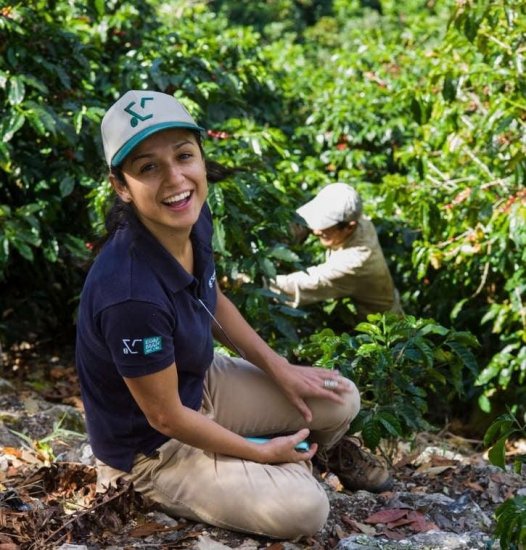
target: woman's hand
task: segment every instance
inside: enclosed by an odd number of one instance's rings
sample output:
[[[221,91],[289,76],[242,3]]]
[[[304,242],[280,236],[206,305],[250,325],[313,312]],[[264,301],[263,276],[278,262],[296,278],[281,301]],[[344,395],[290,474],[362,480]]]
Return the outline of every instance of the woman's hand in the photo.
[[[357,390],[354,385],[337,371],[308,366],[292,365],[284,360],[284,364],[282,368],[274,371],[274,379],[290,401],[299,411],[308,423],[312,420],[312,414],[304,399],[315,397],[328,399],[338,403],[343,403],[344,401],[342,394]]]
[[[318,447],[317,443],[312,443],[307,451],[298,451],[295,446],[306,439],[310,433],[308,429],[302,429],[294,434],[286,436],[278,436],[271,438],[267,443],[253,443],[256,447],[258,457],[257,461],[270,464],[283,463],[298,462],[310,460],[314,456],[317,451]]]
[[[243,355],[247,360],[267,373],[278,385],[290,401],[309,423],[312,419],[312,414],[304,399],[313,397],[329,399],[337,403],[343,403],[342,394],[351,391],[358,391],[352,383],[337,372],[315,367],[293,365],[269,347],[261,338],[248,324],[234,305],[217,287],[218,299],[215,317],[223,328],[220,332],[214,326],[214,335],[221,342],[232,349],[238,348],[243,351]],[[333,385],[324,385],[331,381]],[[223,333],[229,334],[227,339]]]

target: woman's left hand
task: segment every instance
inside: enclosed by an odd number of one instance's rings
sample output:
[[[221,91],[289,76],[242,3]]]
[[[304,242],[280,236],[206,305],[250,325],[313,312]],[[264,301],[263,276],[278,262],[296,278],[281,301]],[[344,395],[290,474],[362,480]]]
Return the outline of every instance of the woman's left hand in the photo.
[[[317,367],[293,365],[288,363],[281,369],[275,373],[275,380],[290,401],[300,412],[307,422],[312,421],[312,413],[304,399],[315,397],[329,399],[337,403],[343,403],[344,401],[342,394],[356,391],[355,385],[337,371],[329,370]]]

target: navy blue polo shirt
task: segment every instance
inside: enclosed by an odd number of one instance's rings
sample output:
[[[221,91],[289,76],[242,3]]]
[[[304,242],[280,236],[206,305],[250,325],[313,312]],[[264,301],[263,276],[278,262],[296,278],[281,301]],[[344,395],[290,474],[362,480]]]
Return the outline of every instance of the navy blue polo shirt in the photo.
[[[130,471],[136,453],[150,454],[169,438],[151,427],[123,381],[123,377],[138,377],[161,371],[175,362],[178,370],[179,388],[174,387],[185,406],[198,410],[202,401],[204,376],[213,359],[213,341],[210,316],[198,300],[203,301],[211,312],[215,312],[216,304],[215,268],[211,243],[213,227],[209,207],[205,204],[191,233],[194,257],[194,275],[189,274],[133,214],[125,227],[120,228],[104,246],[88,273],[81,295],[77,323],[76,360],[90,441],[95,456],[106,464],[124,471]]]

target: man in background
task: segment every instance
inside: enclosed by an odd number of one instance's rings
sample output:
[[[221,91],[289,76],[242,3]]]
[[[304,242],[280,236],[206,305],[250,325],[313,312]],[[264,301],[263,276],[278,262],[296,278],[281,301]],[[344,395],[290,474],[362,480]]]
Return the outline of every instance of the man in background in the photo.
[[[295,211],[301,217],[327,250],[325,261],[301,271],[279,275],[269,282],[269,289],[274,292],[283,296],[290,306],[298,307],[326,300],[347,297],[351,298],[356,308],[356,322],[366,320],[367,315],[373,313],[391,312],[402,314],[398,291],[395,287],[381,248],[375,228],[371,221],[362,214],[362,199],[353,187],[344,183],[335,183],[324,186],[313,199]]]

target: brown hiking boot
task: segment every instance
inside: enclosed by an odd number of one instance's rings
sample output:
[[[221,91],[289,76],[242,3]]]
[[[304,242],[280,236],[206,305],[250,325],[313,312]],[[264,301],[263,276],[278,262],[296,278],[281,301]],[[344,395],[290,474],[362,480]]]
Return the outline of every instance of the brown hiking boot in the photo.
[[[379,459],[369,452],[363,449],[349,437],[345,437],[333,447],[327,450],[321,450],[315,457],[317,463],[326,471],[330,471],[338,476],[341,483],[346,489],[354,491],[361,490],[377,493],[389,490],[393,484],[393,480],[389,473],[387,468]]]

